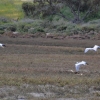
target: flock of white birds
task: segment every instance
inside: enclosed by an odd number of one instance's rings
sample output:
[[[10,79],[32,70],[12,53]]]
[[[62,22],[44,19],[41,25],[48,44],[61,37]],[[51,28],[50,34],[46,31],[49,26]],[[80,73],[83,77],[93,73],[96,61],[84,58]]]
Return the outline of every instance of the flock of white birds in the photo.
[[[89,64],[85,61],[80,61],[82,62],[77,62],[75,65],[76,73],[78,73],[81,66],[82,65],[87,65]],[[84,53],[87,53],[89,51],[98,51],[96,50],[100,48],[100,46],[96,45],[95,44],[93,48],[85,48]]]
[[[74,73],[79,73],[79,72],[81,65],[87,65],[89,64],[85,61],[80,61],[82,62],[76,62],[75,66],[76,72]],[[93,48],[85,48],[84,54],[85,53],[87,53],[89,51],[97,51],[98,48],[100,48],[100,46],[96,45],[95,44]],[[1,43],[0,42],[0,47],[2,47],[2,48],[6,47],[6,45]]]

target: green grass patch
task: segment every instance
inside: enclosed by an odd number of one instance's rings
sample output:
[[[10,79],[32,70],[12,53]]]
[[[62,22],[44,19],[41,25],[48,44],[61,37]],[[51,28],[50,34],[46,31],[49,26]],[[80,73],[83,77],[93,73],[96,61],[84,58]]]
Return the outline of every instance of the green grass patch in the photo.
[[[22,4],[21,0],[0,0],[0,16],[6,16],[14,19],[18,18],[22,18],[24,14],[23,13],[21,8],[21,4]]]

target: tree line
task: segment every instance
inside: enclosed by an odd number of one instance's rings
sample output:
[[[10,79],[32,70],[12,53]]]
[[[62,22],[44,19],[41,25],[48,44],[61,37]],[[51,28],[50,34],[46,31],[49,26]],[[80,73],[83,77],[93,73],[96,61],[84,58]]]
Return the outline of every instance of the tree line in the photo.
[[[40,17],[44,18],[48,16],[52,16],[56,15],[64,18],[65,19],[74,23],[79,23],[83,22],[88,18],[89,18],[93,17],[98,18],[100,17],[99,15],[100,11],[99,12],[100,8],[100,0],[33,0],[33,3],[26,2],[22,4],[22,8],[25,13],[26,16],[33,16],[31,17],[42,16]],[[68,9],[71,15],[71,17],[68,16],[67,11]]]

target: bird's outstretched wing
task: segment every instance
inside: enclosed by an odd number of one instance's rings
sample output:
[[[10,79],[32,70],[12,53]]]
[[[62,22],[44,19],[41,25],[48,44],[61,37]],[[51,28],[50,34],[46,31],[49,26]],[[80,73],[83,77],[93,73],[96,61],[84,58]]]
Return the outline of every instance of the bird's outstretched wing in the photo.
[[[75,65],[76,72],[77,71],[79,71],[80,65]]]
[[[86,48],[84,52],[85,53],[86,53],[90,50],[94,50],[91,48]]]

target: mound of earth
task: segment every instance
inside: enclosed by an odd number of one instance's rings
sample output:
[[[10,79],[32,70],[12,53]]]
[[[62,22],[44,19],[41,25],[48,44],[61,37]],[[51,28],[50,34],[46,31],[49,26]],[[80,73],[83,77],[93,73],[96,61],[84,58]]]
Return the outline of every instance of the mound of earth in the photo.
[[[25,33],[13,32],[9,31],[7,32],[6,32],[0,36],[4,36],[12,38],[18,38],[16,37],[21,38],[39,38],[37,37],[47,38],[60,39],[80,39],[78,40],[83,39],[89,39],[96,40],[100,40],[100,35],[98,34],[91,34],[87,33],[89,34],[83,34],[85,35],[81,34],[75,34],[77,35],[73,34],[75,35],[69,35],[71,36],[67,35],[57,34],[56,35],[51,33],[50,32],[48,36],[48,33],[40,33],[42,32],[38,33],[34,33],[34,34],[29,33]]]

